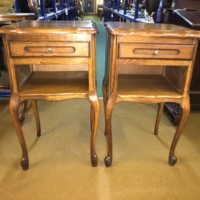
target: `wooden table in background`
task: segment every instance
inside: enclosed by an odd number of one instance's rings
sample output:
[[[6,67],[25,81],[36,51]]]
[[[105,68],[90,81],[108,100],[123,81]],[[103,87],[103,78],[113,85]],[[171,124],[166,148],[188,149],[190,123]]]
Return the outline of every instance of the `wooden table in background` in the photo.
[[[33,13],[0,13],[0,23],[3,22],[18,22],[24,20],[33,20],[35,18],[35,14]]]

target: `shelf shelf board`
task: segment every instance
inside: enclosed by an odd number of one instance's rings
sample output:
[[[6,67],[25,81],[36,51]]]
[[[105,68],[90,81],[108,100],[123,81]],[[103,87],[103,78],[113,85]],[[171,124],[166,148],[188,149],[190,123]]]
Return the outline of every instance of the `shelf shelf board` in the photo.
[[[43,96],[52,95],[74,95],[87,96],[88,92],[88,83],[88,72],[70,71],[66,72],[64,71],[62,72],[33,72],[29,79],[28,80],[23,86],[20,92],[20,95],[28,95],[35,96],[39,95]]]
[[[156,98],[182,98],[183,95],[174,87],[166,80],[166,78],[161,75],[133,75],[135,74],[130,75],[124,74],[120,74],[118,78],[118,87],[117,94],[118,92],[118,97],[122,98],[131,97],[136,97],[141,98],[139,97],[144,97],[149,98],[147,97]]]

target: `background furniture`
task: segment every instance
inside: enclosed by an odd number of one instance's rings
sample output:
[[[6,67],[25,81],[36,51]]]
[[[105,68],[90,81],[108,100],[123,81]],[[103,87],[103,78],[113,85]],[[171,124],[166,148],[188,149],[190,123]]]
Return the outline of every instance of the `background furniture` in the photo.
[[[77,17],[76,6],[76,2],[77,4],[78,0],[16,0],[15,7],[15,12],[19,13],[24,12],[32,12],[36,14],[38,20],[54,20],[58,19],[67,20],[75,20]]]
[[[103,85],[103,92],[105,115],[105,132],[108,142],[108,153],[105,159],[106,167],[111,166],[112,162],[112,125],[111,121],[112,117],[112,112],[117,103],[125,101],[132,102],[150,104],[158,104],[159,106],[155,127],[154,134],[157,135],[160,118],[163,108],[164,103],[169,102],[174,102],[180,105],[183,111],[181,118],[173,139],[169,155],[169,164],[172,165],[176,164],[177,159],[175,155],[175,149],[182,132],[190,111],[189,89],[193,66],[198,43],[198,37],[200,37],[200,32],[173,25],[159,24],[125,23],[115,22],[106,22],[107,36],[107,41],[106,64],[105,75]]]
[[[198,0],[177,0],[172,8],[167,10],[167,11],[163,20],[164,23],[168,23],[175,24],[179,25],[198,30],[200,30],[200,1]],[[191,109],[194,110],[200,110],[200,46],[197,51],[197,54],[194,66],[191,84],[190,89],[190,97]],[[174,125],[178,125],[182,112],[182,110],[179,105],[175,104],[165,104],[165,110],[170,119]]]
[[[33,13],[0,13],[0,23],[5,23],[14,22],[18,22],[24,20],[33,20],[35,16],[35,14]]]
[[[140,22],[151,23],[155,22],[160,23],[162,18],[164,9],[171,7],[172,1],[173,0],[104,0],[104,20],[105,22],[110,21],[121,21]],[[145,9],[149,16],[147,17],[144,13]]]
[[[35,14],[33,13],[0,13],[0,26],[6,25],[13,22],[16,22],[24,20],[33,20],[35,18]],[[0,87],[0,97],[9,97],[10,95],[10,88],[9,83],[2,83],[2,85]],[[1,52],[2,58],[1,67],[4,68],[6,64],[4,60],[4,52],[3,47]],[[4,46],[1,43],[2,47]]]
[[[18,23],[5,26],[0,29],[0,33],[3,34],[4,45],[6,53],[9,74],[12,86],[10,102],[10,111],[16,131],[22,150],[22,156],[21,165],[24,170],[28,169],[29,163],[28,154],[25,141],[18,117],[18,111],[20,103],[29,100],[32,102],[32,106],[35,117],[37,128],[37,136],[41,135],[39,118],[36,101],[41,100],[58,101],[77,98],[88,99],[91,104],[91,163],[96,167],[98,159],[95,150],[95,145],[99,114],[99,102],[97,97],[96,84],[96,27],[92,22],[82,21],[75,22],[57,21],[23,21]]]
[[[97,15],[100,19],[101,21],[103,17],[103,4],[98,4],[97,7]]]
[[[110,21],[126,21],[126,20],[130,21],[134,21],[138,20],[139,6],[139,5],[141,2],[141,0],[136,0],[135,4],[134,5],[132,0],[104,0],[103,8],[104,8],[103,12],[104,16],[104,20],[105,22]],[[134,13],[130,11],[132,6],[134,7],[135,11]],[[144,18],[144,14],[142,13],[140,13],[140,17]]]

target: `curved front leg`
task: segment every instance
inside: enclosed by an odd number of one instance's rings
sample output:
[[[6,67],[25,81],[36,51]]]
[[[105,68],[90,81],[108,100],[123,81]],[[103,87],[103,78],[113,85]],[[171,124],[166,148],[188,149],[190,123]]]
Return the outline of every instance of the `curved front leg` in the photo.
[[[154,131],[154,135],[158,135],[158,130],[161,117],[161,115],[163,111],[164,103],[159,103],[158,106],[158,108],[156,120]]]
[[[41,135],[41,129],[39,116],[37,104],[36,100],[31,100],[32,107],[35,118],[37,130],[37,137],[40,137]]]
[[[107,142],[108,150],[107,157],[106,155],[104,162],[105,160],[105,163],[106,167],[110,167],[112,164],[112,112],[115,105],[115,100],[111,98],[109,98],[106,106],[105,115],[105,134],[107,137]]]
[[[168,161],[171,166],[175,165],[177,161],[177,157],[175,155],[175,149],[182,133],[187,120],[190,113],[190,107],[189,96],[186,100],[185,98],[184,101],[182,105],[181,104],[182,110],[182,115],[180,121],[176,130],[176,132],[173,139],[169,155],[169,161]]]
[[[106,120],[106,107],[108,99],[107,94],[106,79],[105,77],[104,77],[102,85],[103,100],[104,108],[104,112],[105,122]],[[104,133],[106,136],[106,131]]]
[[[15,127],[17,136],[21,146],[22,152],[21,167],[22,165],[23,170],[27,170],[29,167],[29,163],[28,154],[25,141],[22,130],[20,124],[18,112],[19,110],[20,99],[19,98],[16,94],[12,94],[10,98],[10,111],[14,126]]]
[[[91,134],[90,150],[91,162],[91,163],[93,167],[97,166],[98,160],[98,158],[95,150],[96,140],[98,126],[99,116],[100,108],[99,101],[97,97],[97,96],[90,98],[91,107],[90,110],[90,118]]]

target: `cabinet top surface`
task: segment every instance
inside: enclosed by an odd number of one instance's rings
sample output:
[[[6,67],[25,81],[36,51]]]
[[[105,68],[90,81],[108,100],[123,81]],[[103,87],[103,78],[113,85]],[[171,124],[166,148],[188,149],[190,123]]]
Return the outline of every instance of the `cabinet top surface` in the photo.
[[[115,22],[107,22],[105,25],[107,30],[112,34],[115,35],[126,35],[149,36],[154,36],[167,37],[165,36],[174,37],[185,37],[200,38],[200,31],[198,31],[183,27],[171,24],[153,24],[139,23]]]
[[[97,33],[97,29],[94,22],[88,21],[37,21],[34,20],[30,21],[23,21],[14,23],[10,25],[4,26],[0,28],[0,33],[3,34],[13,34],[17,33],[22,34],[20,33],[29,34],[38,34],[61,33],[84,33],[93,34]]]

